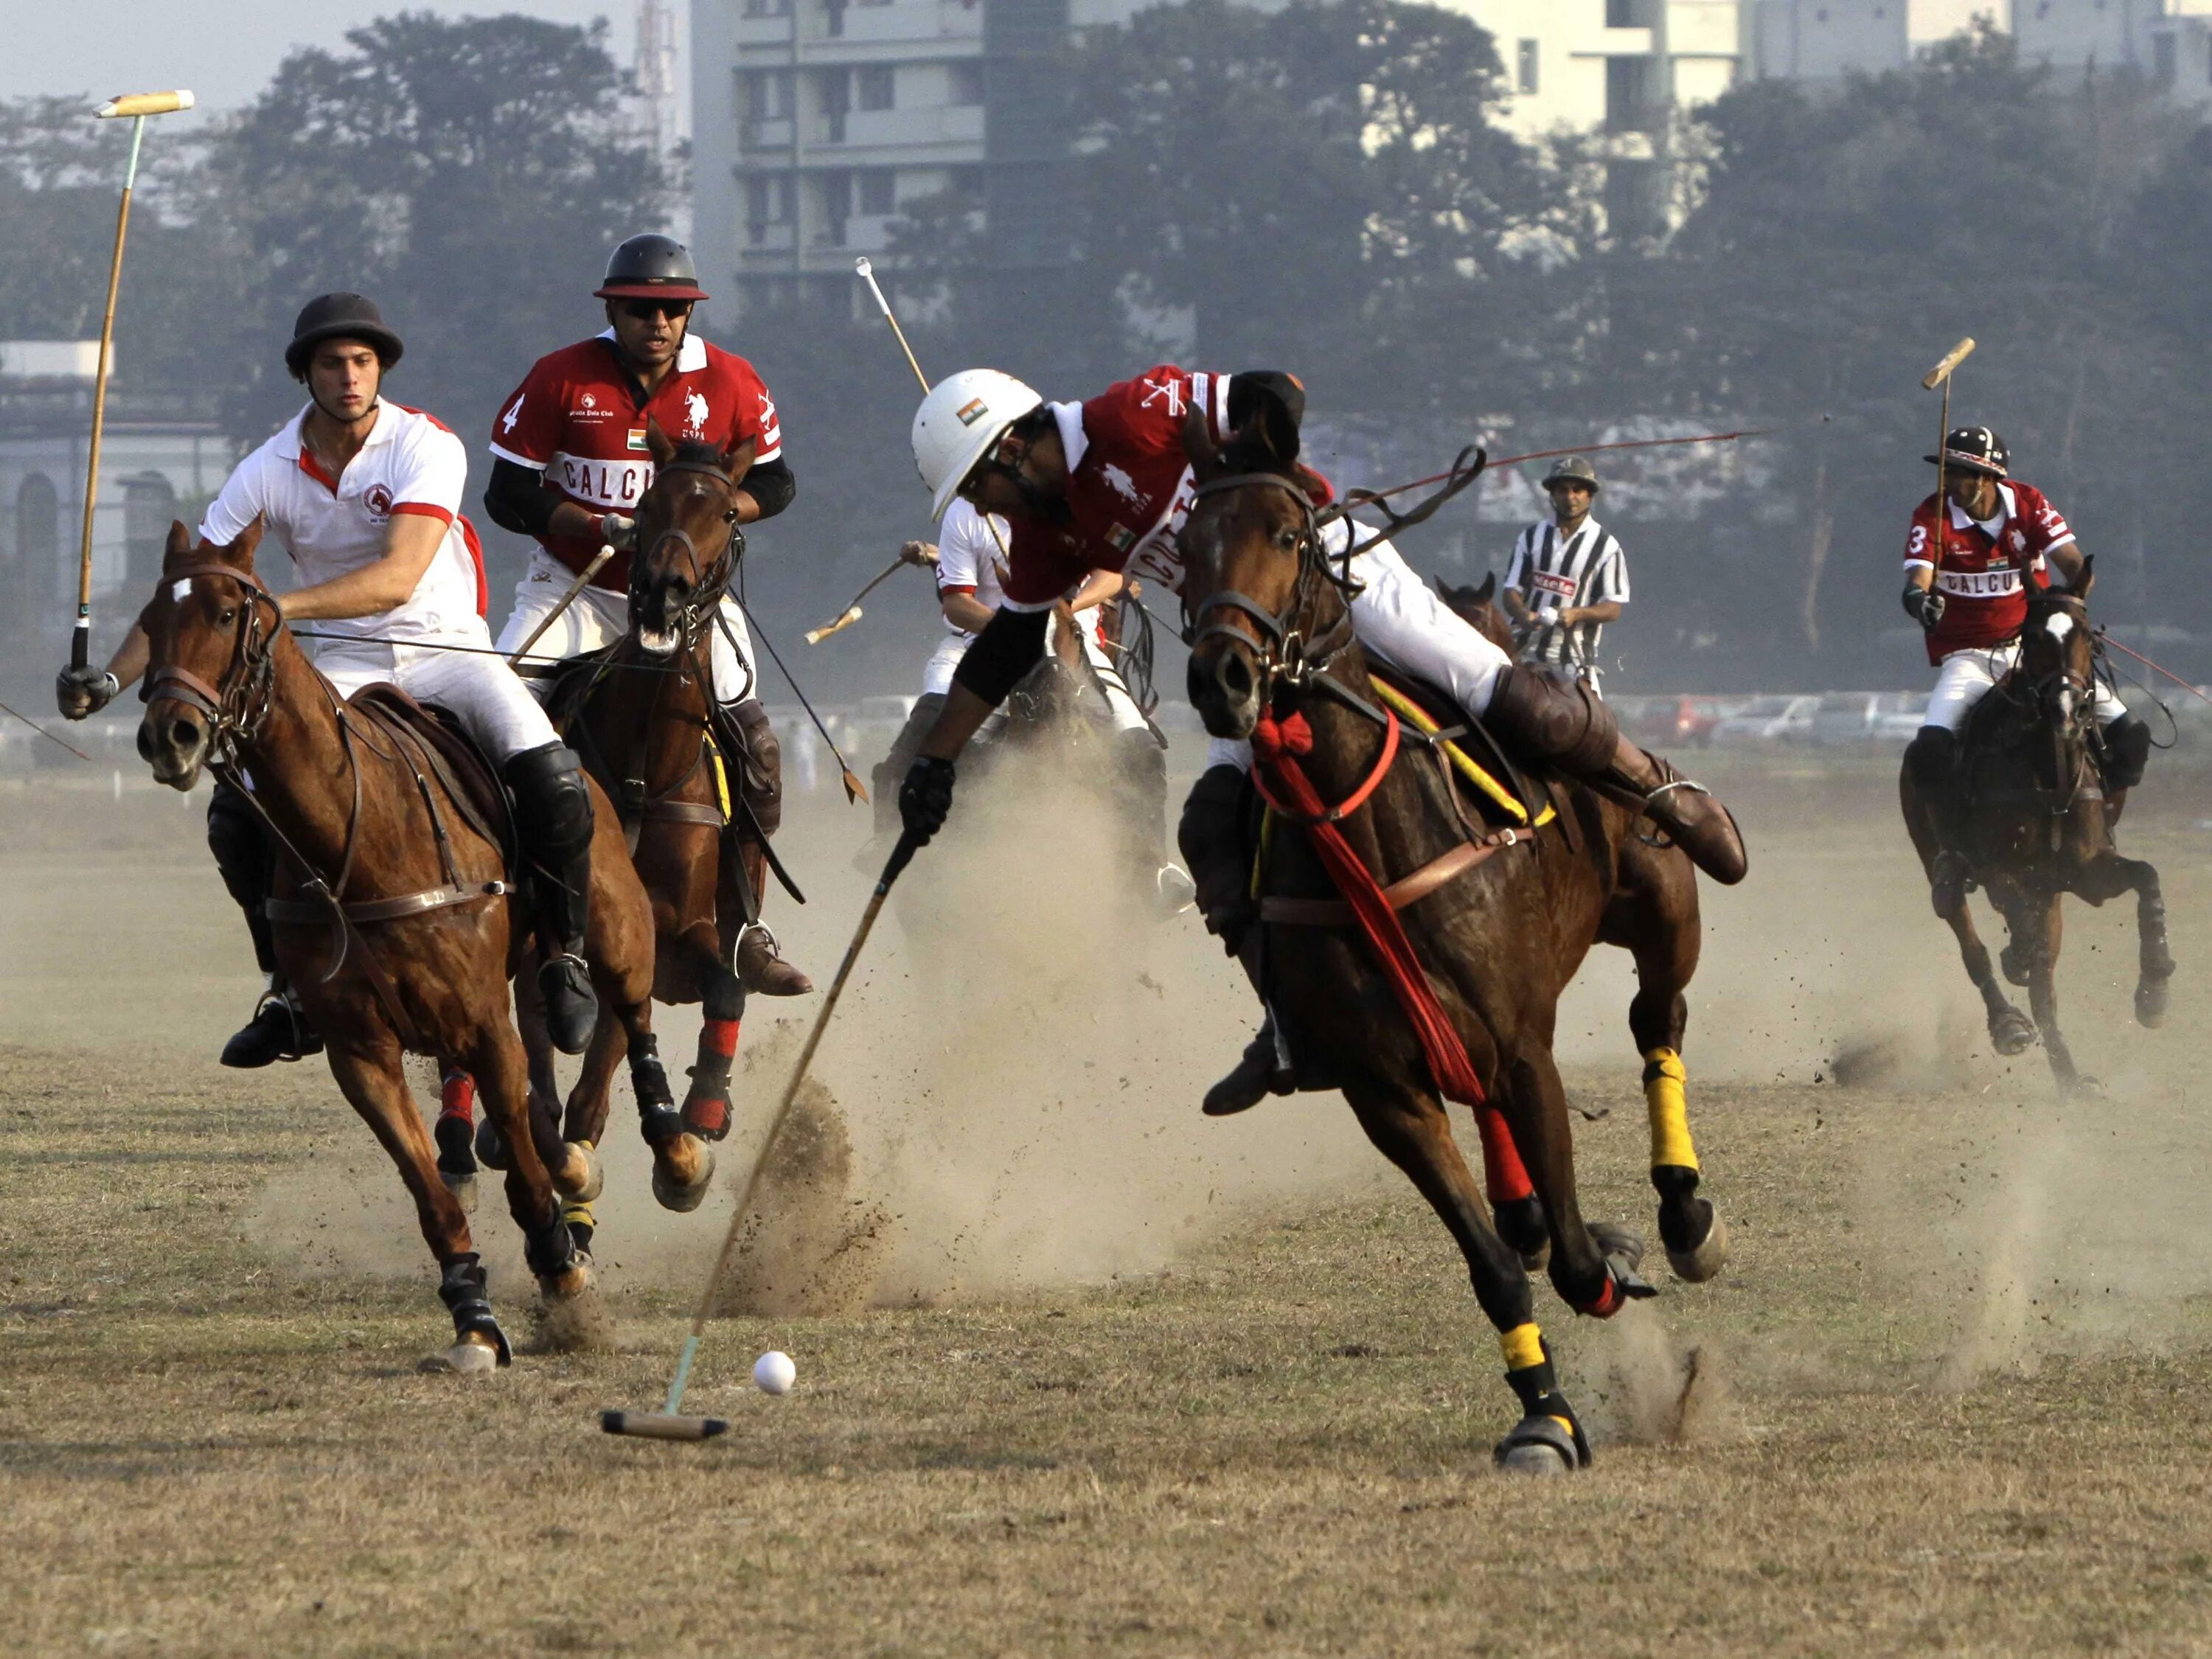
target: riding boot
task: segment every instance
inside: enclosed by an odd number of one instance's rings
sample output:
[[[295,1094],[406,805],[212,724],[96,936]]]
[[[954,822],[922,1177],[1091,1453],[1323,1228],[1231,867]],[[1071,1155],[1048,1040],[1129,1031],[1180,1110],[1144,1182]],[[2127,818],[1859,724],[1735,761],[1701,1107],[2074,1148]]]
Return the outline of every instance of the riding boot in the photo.
[[[1919,729],[1905,751],[1905,763],[1927,812],[1936,849],[1929,862],[1931,905],[1938,917],[1948,918],[1955,914],[1974,884],[1971,865],[1965,851],[1964,815],[1958,776],[1959,744],[1956,734],[1942,726],[1927,726]]]
[[[1228,953],[1237,957],[1261,997],[1267,1018],[1233,1070],[1206,1092],[1201,1109],[1209,1116],[1231,1115],[1257,1104],[1269,1093],[1289,1094],[1295,1089],[1295,1073],[1282,1042],[1272,1009],[1266,1008],[1261,957],[1263,936],[1257,928],[1258,908],[1250,894],[1252,857],[1245,825],[1251,790],[1246,774],[1234,766],[1213,766],[1197,781],[1184,805],[1178,829],[1178,844],[1194,881],[1195,898],[1209,931],[1223,939]]]
[[[1155,901],[1161,917],[1172,916],[1192,906],[1195,888],[1187,872],[1167,855],[1164,825],[1167,788],[1165,750],[1148,728],[1136,728],[1116,732],[1113,740],[1119,775],[1128,787],[1130,854],[1133,872]]]
[[[2108,795],[2138,787],[2142,781],[2152,744],[2150,726],[2131,714],[2123,714],[2101,729],[2104,781]]]
[[[806,994],[814,989],[811,977],[781,957],[777,939],[766,924],[757,920],[744,927],[735,949],[733,968],[745,992],[778,997]],[[736,851],[757,900],[764,895],[768,872],[765,849],[749,836],[738,837]]]
[[[292,1061],[321,1051],[324,1046],[281,977],[273,951],[273,938],[264,909],[273,876],[273,858],[259,819],[236,790],[219,782],[210,801],[207,822],[208,840],[226,888],[245,914],[258,964],[265,976],[266,988],[251,1020],[225,1042],[219,1063],[235,1069],[258,1069],[280,1060]]]
[[[538,978],[549,1035],[561,1053],[580,1054],[588,1043],[599,1011],[584,954],[588,929],[593,817],[589,792],[576,753],[557,742],[516,754],[507,762],[503,776],[515,796],[517,826],[535,902],[541,957]]]
[[[1483,718],[1495,736],[1519,754],[1613,797],[1632,801],[1707,874],[1723,884],[1735,884],[1747,873],[1747,859],[1739,829],[1727,809],[1709,792],[1678,774],[1669,763],[1626,741],[1610,709],[1588,684],[1526,664],[1513,664],[1503,670]]]

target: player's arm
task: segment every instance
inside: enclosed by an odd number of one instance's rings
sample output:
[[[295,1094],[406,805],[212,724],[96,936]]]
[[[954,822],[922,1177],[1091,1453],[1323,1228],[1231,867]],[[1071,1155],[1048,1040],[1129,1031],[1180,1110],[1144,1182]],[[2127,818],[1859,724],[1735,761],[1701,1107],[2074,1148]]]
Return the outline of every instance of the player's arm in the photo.
[[[1910,532],[1905,566],[1905,584],[1901,598],[1905,612],[1929,633],[1936,631],[1946,605],[1945,596],[1934,589],[1936,569],[1929,526],[1916,520]]]
[[[781,454],[770,461],[754,464],[747,471],[735,495],[739,524],[748,524],[774,517],[786,509],[795,496],[795,478]]]
[[[287,621],[336,620],[376,615],[404,605],[415,592],[450,530],[450,518],[428,513],[395,511],[389,523],[385,555],[368,565],[278,597],[278,607]]]
[[[1127,585],[1125,573],[1101,569],[1092,571],[1068,601],[1072,611],[1079,613],[1118,598]]]
[[[2045,556],[2063,580],[2063,585],[2070,588],[2078,583],[2087,556],[2075,538],[2062,545],[2047,550]]]
[[[1585,606],[1568,607],[1560,611],[1559,620],[1562,623],[1570,625],[1584,623],[1604,624],[1618,621],[1623,613],[1625,606],[1618,601],[1604,601]]]
[[[597,513],[544,488],[543,470],[497,456],[483,500],[492,522],[514,533],[538,538],[567,537],[626,547],[634,535],[635,520],[621,514]]]
[[[948,623],[964,633],[978,634],[989,624],[996,612],[976,599],[972,589],[948,588],[940,591],[940,610]]]

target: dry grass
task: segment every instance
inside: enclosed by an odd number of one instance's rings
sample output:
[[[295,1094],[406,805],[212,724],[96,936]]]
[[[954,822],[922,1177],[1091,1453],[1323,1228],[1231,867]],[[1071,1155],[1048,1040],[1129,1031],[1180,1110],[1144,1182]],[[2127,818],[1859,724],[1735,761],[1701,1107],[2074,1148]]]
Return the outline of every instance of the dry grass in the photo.
[[[1097,1195],[1185,1158],[1182,1134],[1233,1146],[1164,1252],[1126,1238],[1121,1278],[1089,1255],[1008,1291],[994,1273],[926,1285],[914,1263],[941,1247],[896,1176],[926,1144],[931,1190],[988,1169],[984,1144],[890,1133],[848,1079],[853,1196],[905,1217],[897,1308],[729,1319],[712,1333],[693,1402],[734,1419],[730,1437],[697,1448],[606,1439],[595,1410],[657,1401],[714,1217],[656,1232],[633,1146],[617,1147],[606,1223],[613,1353],[531,1353],[488,1382],[416,1375],[444,1329],[428,1265],[325,1073],[304,1066],[241,1079],[207,1058],[251,982],[195,845],[69,870],[45,852],[5,864],[0,1117],[0,1620],[15,1650],[187,1653],[1148,1652],[2195,1652],[2212,1648],[2212,1273],[2194,1249],[2203,1140],[2187,1109],[2198,1061],[2206,863],[2179,821],[2130,840],[2166,866],[2184,970],[2172,1029],[2147,1036],[2124,1024],[2128,916],[2076,917],[2067,975],[2076,1055],[2112,1079],[2110,1098],[2061,1109],[2030,1063],[1935,1062],[1934,1030],[1964,1003],[1947,939],[1881,886],[1900,871],[1873,780],[1845,803],[1773,786],[1759,882],[1719,898],[1690,1060],[1699,1143],[1738,1247],[1729,1272],[1598,1327],[1540,1309],[1600,1443],[1598,1467],[1574,1480],[1515,1483],[1491,1473],[1488,1447],[1511,1416],[1494,1348],[1444,1237],[1408,1191],[1348,1157],[1340,1104],[1314,1097],[1206,1127],[1181,1093],[1099,1084],[1127,1126],[1115,1168],[1073,1115],[1074,1165],[1024,1152],[1024,1188],[1111,1233]],[[1648,1224],[1640,1102],[1618,1029],[1617,964],[1601,962],[1565,1021],[1578,1103],[1608,1115],[1577,1127],[1591,1210]],[[1344,1168],[1328,1188],[1223,1172],[1268,1145],[1319,1147]],[[478,1219],[510,1329],[525,1334],[523,1281],[492,1194]],[[799,1390],[775,1401],[743,1385],[751,1355],[774,1345],[798,1357]],[[835,895],[795,934],[818,967],[854,909]],[[1168,1075],[1206,1076],[1219,1054],[1176,1029]],[[1873,1042],[1887,1058],[1839,1089],[1822,1057]],[[975,1114],[1024,1112],[1003,1068]],[[94,1009],[55,1000],[106,975],[120,996]],[[1147,970],[1217,975],[1226,970],[1195,951]],[[1693,1349],[1699,1382],[1684,1421],[1680,1380]]]

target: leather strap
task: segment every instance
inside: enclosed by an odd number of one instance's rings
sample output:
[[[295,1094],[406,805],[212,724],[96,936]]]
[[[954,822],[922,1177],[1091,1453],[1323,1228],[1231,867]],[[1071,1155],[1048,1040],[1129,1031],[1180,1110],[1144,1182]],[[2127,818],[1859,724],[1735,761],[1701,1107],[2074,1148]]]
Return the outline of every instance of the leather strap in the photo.
[[[702,825],[720,829],[726,822],[719,808],[712,804],[661,800],[647,802],[643,810],[642,817],[647,821],[671,822]]]
[[[1462,842],[1414,872],[1383,889],[1383,896],[1394,911],[1402,911],[1456,878],[1479,866],[1497,853],[1528,837],[1526,832],[1510,828],[1479,842]],[[1350,904],[1343,900],[1265,896],[1261,904],[1261,921],[1286,926],[1346,927],[1355,925],[1356,918]]]
[[[400,919],[444,908],[507,895],[511,890],[507,881],[495,880],[477,885],[448,884],[392,898],[345,902],[340,906],[347,920],[356,923],[376,922]],[[324,924],[330,919],[330,904],[325,901],[286,900],[271,897],[264,902],[263,912],[270,921],[283,924]]]

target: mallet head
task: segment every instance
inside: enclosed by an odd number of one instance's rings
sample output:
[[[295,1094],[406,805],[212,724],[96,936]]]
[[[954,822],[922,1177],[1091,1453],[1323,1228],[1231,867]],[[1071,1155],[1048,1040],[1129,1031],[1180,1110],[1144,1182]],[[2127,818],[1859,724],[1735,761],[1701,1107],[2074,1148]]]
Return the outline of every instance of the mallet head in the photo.
[[[1934,391],[1944,385],[1960,363],[1976,349],[1977,343],[1971,336],[1963,339],[1923,379],[1923,389]]]
[[[855,605],[849,608],[838,618],[829,624],[818,629],[807,631],[803,636],[805,643],[811,646],[860,620],[863,613],[860,606]]]
[[[727,1420],[716,1418],[606,1410],[600,1413],[600,1425],[605,1433],[626,1437],[691,1442],[702,1441],[720,1436],[728,1431]]]
[[[196,100],[193,92],[179,89],[144,93],[120,94],[98,107],[94,114],[100,118],[149,116],[189,110],[194,107]]]

